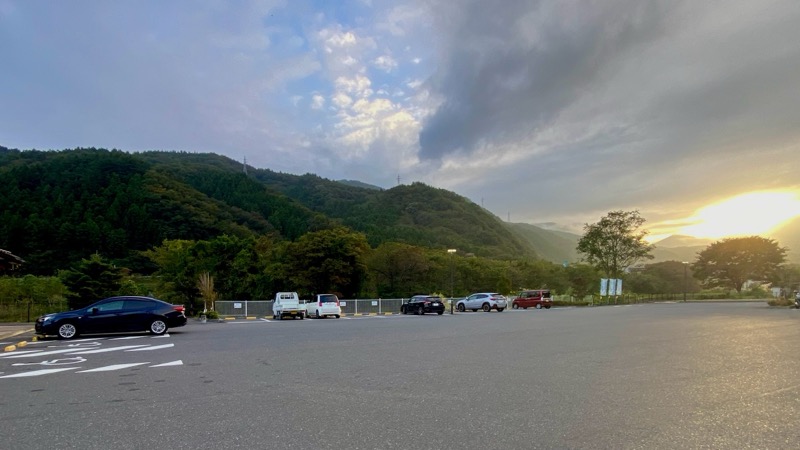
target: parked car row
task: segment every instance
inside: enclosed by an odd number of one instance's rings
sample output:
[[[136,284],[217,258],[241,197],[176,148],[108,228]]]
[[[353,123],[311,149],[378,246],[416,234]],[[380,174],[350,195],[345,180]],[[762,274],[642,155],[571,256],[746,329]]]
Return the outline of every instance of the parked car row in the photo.
[[[71,311],[42,315],[35,321],[36,334],[57,336],[64,339],[71,339],[83,334],[118,332],[145,331],[161,336],[171,328],[184,326],[187,322],[183,305],[174,305],[151,297],[133,296],[119,296],[105,299],[83,308]],[[342,312],[338,297],[334,294],[316,294],[312,300],[303,303],[296,292],[278,292],[273,303],[273,319],[280,320],[288,317],[303,319],[307,317],[321,318],[330,317],[341,318]],[[498,293],[475,293],[457,301],[455,307],[457,311],[504,311],[508,305],[506,297]],[[399,309],[402,314],[433,314],[442,315],[445,311],[445,302],[438,295],[415,295]],[[511,302],[512,308],[551,308],[552,300],[550,290],[525,290]]]
[[[280,292],[276,294],[272,307],[273,309],[273,320],[281,320],[287,317],[304,319],[306,317],[322,318],[331,317],[340,318],[342,313],[338,297],[334,294],[316,294],[313,299],[305,303],[302,303],[297,292]]]

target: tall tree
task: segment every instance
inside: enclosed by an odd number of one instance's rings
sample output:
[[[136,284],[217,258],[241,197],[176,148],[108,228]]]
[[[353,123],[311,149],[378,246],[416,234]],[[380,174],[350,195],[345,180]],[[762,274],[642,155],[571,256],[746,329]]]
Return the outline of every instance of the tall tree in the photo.
[[[431,269],[431,265],[424,253],[423,249],[406,244],[393,242],[382,244],[370,253],[368,260],[369,271],[375,281],[377,293],[380,297],[401,297],[408,296],[425,291],[425,282]]]
[[[699,253],[698,258],[692,267],[695,277],[707,286],[714,287],[719,286],[733,288],[739,293],[748,280],[768,282],[774,279],[786,257],[786,248],[780,247],[776,241],[758,236],[736,238],[728,238],[710,244],[706,249]]]
[[[307,233],[289,246],[287,257],[290,276],[297,289],[305,294],[322,293],[339,293],[345,298],[354,298],[360,291],[366,275],[365,259],[369,246],[364,235],[343,227]]]
[[[122,283],[123,274],[120,269],[107,262],[99,254],[94,254],[88,259],[84,259],[73,269],[60,272],[59,276],[70,294],[66,295],[70,309],[81,308],[109,296],[117,295]]]
[[[638,211],[611,211],[597,223],[584,226],[584,236],[578,241],[577,251],[585,256],[586,261],[595,267],[609,278],[620,278],[625,268],[630,266],[640,260],[653,258],[650,252],[654,247],[643,240],[649,232],[641,228],[645,221],[640,215]]]

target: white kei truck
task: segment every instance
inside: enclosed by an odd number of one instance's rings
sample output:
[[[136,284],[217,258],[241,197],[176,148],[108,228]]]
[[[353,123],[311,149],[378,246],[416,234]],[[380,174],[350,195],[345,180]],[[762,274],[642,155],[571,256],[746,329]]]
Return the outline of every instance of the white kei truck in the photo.
[[[275,299],[272,306],[273,312],[273,320],[281,320],[285,317],[297,318],[304,319],[306,309],[301,305],[297,292],[279,292],[275,295]]]

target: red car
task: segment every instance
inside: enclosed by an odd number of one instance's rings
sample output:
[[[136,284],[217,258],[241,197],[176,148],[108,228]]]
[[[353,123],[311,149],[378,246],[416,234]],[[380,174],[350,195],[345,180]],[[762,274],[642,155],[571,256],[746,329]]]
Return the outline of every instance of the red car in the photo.
[[[512,303],[512,308],[517,309],[521,308],[526,309],[530,307],[534,307],[537,309],[543,308],[550,309],[552,305],[552,300],[550,290],[523,290],[519,295]]]

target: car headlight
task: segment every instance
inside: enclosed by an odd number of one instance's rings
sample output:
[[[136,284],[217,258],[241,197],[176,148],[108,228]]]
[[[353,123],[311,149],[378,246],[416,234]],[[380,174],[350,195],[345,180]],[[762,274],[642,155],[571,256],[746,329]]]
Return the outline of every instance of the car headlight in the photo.
[[[55,317],[49,316],[45,316],[43,319],[43,324],[46,325],[51,324],[54,318]]]

